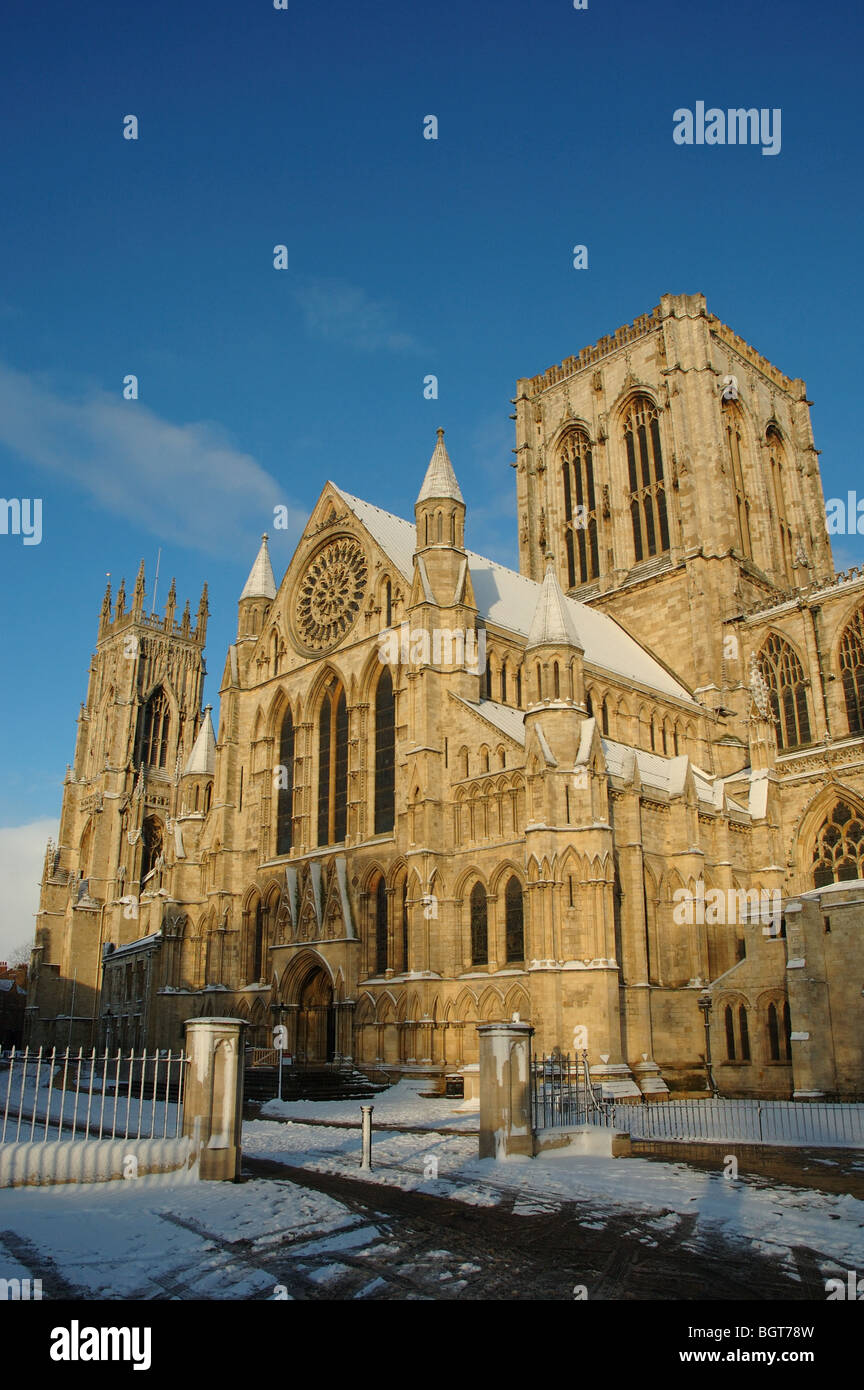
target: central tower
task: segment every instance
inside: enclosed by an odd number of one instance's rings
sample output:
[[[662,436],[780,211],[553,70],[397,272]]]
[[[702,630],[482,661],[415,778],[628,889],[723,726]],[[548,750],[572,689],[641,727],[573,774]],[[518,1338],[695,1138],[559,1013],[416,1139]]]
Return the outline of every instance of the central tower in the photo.
[[[540,376],[518,381],[515,408],[520,570],[542,581],[548,550],[554,554],[557,577],[564,591],[609,611],[696,687],[737,683],[740,673],[730,671],[721,633],[722,622],[743,609],[794,592],[834,575],[804,381],[789,379],[708,311],[703,295],[665,295],[656,309]]]

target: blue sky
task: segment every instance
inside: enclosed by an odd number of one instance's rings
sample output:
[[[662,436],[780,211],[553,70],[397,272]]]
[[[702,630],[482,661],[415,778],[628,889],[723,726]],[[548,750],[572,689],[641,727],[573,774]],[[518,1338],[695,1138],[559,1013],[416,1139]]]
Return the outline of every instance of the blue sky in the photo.
[[[172,575],[195,606],[205,578],[211,591],[207,698],[214,700],[243,582],[276,502],[289,506],[296,529],[272,538],[278,574],[326,478],[408,517],[440,423],[468,504],[468,544],[516,562],[510,402],[517,376],[533,375],[653,307],[663,292],[705,292],[710,308],[787,373],[807,380],[827,497],[861,489],[856,419],[861,227],[859,89],[862,18],[850,5],[590,1],[584,12],[561,0],[300,5],[276,12],[270,0],[26,5],[9,0],[0,31],[3,211],[0,215],[0,493],[44,499],[42,544],[0,535],[5,656],[0,679],[0,875],[21,860],[21,827],[36,825],[33,844],[59,810],[60,782],[72,748],[107,570],[130,583],[142,556],[151,575],[161,546],[160,599]],[[773,158],[752,147],[682,147],[672,143],[673,110],[696,104],[782,108],[782,151]],[[841,564],[863,558],[864,545],[854,536],[835,546]],[[589,246],[589,270],[572,269],[573,244]],[[139,376],[140,400],[122,401],[126,374]],[[139,140],[122,139],[124,115],[139,117]],[[439,117],[439,140],[422,139],[424,115]],[[439,400],[422,398],[425,374],[438,375]],[[288,246],[289,269],[273,270],[275,244]]]

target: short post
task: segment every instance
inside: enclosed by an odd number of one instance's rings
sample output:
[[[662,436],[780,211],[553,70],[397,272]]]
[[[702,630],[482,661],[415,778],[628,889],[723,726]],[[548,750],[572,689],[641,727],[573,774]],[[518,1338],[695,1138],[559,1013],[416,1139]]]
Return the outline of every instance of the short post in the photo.
[[[200,1177],[205,1180],[235,1180],[240,1177],[244,1055],[242,1044],[243,1021],[233,1018],[198,1018],[187,1020],[185,1026],[186,1050],[188,1057],[184,1094],[183,1135],[200,1139],[198,1158]]]
[[[480,1113],[479,1158],[504,1158],[514,1154],[533,1156],[533,1137],[530,1100],[530,1041],[534,1031],[528,1023],[512,1022],[479,1025]]]
[[[370,1105],[362,1105],[361,1109],[362,1115],[362,1151],[361,1170],[370,1171],[372,1167],[371,1157],[372,1145],[372,1114],[374,1107]]]
[[[287,1045],[287,1029],[285,1025],[280,1023],[273,1029],[273,1038],[274,1046],[277,1051],[278,1085],[277,1092],[277,1098],[281,1103],[282,1097],[282,1079],[283,1057],[284,1051]]]

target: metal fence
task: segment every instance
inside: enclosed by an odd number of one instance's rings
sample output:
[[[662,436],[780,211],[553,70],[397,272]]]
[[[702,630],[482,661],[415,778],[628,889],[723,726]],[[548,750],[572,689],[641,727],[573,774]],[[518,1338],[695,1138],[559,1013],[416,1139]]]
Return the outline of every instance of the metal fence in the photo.
[[[591,1083],[587,1052],[573,1055],[556,1053],[531,1062],[531,1088],[532,1122],[534,1130],[555,1127],[566,1127],[589,1123],[608,1126],[614,1124],[614,1106],[602,1100],[600,1090]]]
[[[864,1105],[810,1101],[762,1101],[743,1099],[706,1099],[615,1105],[616,1127],[629,1132],[633,1139],[696,1140],[826,1146],[864,1146]]]
[[[187,1058],[183,1053],[157,1052],[102,1053],[41,1048],[0,1052],[0,1143],[86,1139],[178,1139],[182,1132],[183,1096]]]
[[[762,1101],[755,1099],[717,1098],[621,1102],[603,1098],[601,1088],[592,1082],[586,1053],[575,1055],[556,1053],[531,1062],[532,1123],[534,1130],[585,1125],[612,1127],[629,1134],[633,1139],[754,1143],[805,1146],[864,1147],[864,1104],[847,1102],[799,1101]]]

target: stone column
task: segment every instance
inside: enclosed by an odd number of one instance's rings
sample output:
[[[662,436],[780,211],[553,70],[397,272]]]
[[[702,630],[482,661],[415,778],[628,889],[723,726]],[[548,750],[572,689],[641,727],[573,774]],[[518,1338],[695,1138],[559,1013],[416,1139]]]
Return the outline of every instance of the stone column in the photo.
[[[199,1175],[203,1180],[236,1180],[240,1175],[244,1056],[242,1044],[243,1021],[229,1018],[199,1018],[187,1020],[185,1027],[186,1049],[188,1057],[184,1096],[183,1135],[192,1137],[198,1145]]]
[[[534,1030],[528,1023],[512,1023],[505,1024],[479,1024],[480,1113],[479,1157],[500,1159],[515,1154],[533,1156],[533,1139],[530,1100],[530,1041]]]

